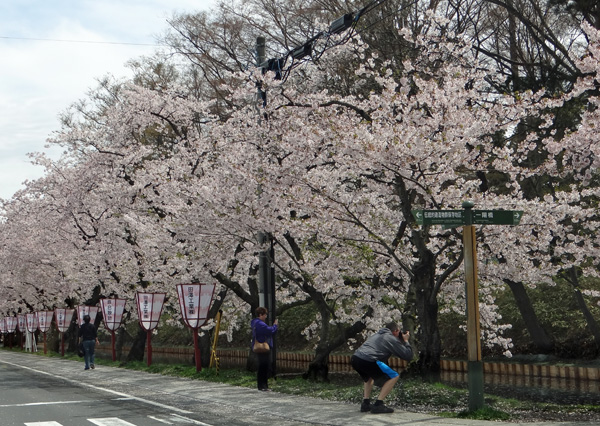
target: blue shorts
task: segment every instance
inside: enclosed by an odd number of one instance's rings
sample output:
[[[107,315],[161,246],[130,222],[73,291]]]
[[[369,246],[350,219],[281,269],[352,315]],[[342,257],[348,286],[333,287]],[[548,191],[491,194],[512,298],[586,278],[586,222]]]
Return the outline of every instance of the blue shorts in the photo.
[[[351,365],[360,375],[364,382],[374,379],[376,381],[385,381],[400,376],[397,372],[381,361],[371,362],[373,361],[367,361],[353,355],[351,359]]]

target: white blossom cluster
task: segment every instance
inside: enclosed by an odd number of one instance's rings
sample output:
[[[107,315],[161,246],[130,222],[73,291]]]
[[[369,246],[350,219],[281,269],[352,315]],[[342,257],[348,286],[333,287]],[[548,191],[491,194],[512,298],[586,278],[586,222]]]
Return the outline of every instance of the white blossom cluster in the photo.
[[[331,94],[322,84],[336,78],[330,70],[308,63],[304,80],[276,81],[268,73],[261,79],[270,101],[256,113],[256,74],[231,75],[228,120],[218,120],[212,114],[214,103],[197,101],[183,85],[156,90],[132,83],[100,88],[94,102],[63,125],[50,141],[66,150],[60,161],[37,157],[47,174],[2,204],[0,263],[0,310],[4,315],[63,306],[68,299],[82,304],[97,290],[104,296],[118,296],[133,301],[137,291],[166,291],[173,319],[178,320],[175,284],[185,282],[215,282],[226,320],[222,332],[230,336],[248,320],[250,303],[257,301],[257,254],[268,247],[257,242],[259,232],[273,236],[278,306],[313,303],[318,313],[302,333],[315,344],[339,327],[361,321],[369,332],[392,320],[413,320],[417,343],[427,345],[437,327],[434,320],[440,307],[464,313],[464,280],[460,229],[417,225],[411,211],[423,209],[461,209],[461,202],[472,199],[476,209],[523,210],[520,226],[482,226],[477,228],[482,336],[487,345],[499,345],[508,356],[512,345],[501,333],[511,325],[502,323],[493,297],[507,279],[530,285],[551,281],[559,270],[574,266],[596,276],[599,252],[597,204],[598,186],[589,185],[597,177],[600,143],[600,108],[587,108],[577,129],[563,137],[547,137],[542,142],[549,155],[540,167],[528,168],[524,160],[540,146],[535,132],[521,139],[509,139],[519,121],[544,110],[546,123],[552,123],[557,108],[597,84],[599,33],[588,27],[589,53],[578,61],[585,76],[571,94],[557,99],[542,93],[523,93],[520,98],[488,94],[483,72],[465,45],[425,35],[412,41],[421,51],[420,60],[401,64],[381,63],[359,43],[330,50],[328,60],[337,64],[358,53],[364,57],[348,95]],[[521,183],[542,174],[558,178],[573,177],[573,184],[554,187],[550,195],[540,199],[525,198]],[[503,175],[502,186],[486,193],[479,189],[478,171]],[[591,94],[588,102],[598,107],[598,94]]]

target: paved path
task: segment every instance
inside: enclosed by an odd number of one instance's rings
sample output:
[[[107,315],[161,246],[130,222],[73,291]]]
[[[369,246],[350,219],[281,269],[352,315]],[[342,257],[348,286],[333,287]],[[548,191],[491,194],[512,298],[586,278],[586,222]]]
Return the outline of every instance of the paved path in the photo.
[[[504,423],[498,422],[442,418],[430,415],[398,411],[392,414],[377,415],[368,413],[360,413],[358,406],[345,403],[328,401],[312,398],[282,394],[275,392],[264,393],[253,389],[208,382],[164,376],[106,366],[99,366],[94,370],[83,371],[83,362],[67,360],[60,358],[50,358],[27,353],[0,351],[0,363],[18,369],[25,369],[38,372],[40,376],[47,375],[60,378],[75,384],[115,393],[125,393],[155,407],[163,405],[171,407],[183,406],[197,414],[210,407],[223,410],[223,413],[239,413],[239,415],[255,415],[264,416],[267,412],[272,425],[326,425],[337,426],[440,425],[491,426]],[[599,423],[550,422],[534,423],[505,422],[504,424],[530,426],[588,426]]]

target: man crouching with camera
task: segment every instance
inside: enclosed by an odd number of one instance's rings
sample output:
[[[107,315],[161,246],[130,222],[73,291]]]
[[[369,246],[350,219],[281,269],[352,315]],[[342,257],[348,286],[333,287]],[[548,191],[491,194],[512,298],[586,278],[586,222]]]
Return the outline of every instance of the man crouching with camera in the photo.
[[[391,355],[395,355],[402,359],[409,361],[413,358],[413,350],[408,342],[410,336],[409,331],[402,333],[397,323],[392,322],[367,339],[356,351],[351,359],[351,365],[360,375],[364,382],[364,397],[361,407],[361,412],[382,413],[394,413],[393,409],[384,405],[383,401],[399,379],[399,374],[387,365],[388,360]],[[371,404],[370,397],[375,381],[383,383],[381,390],[375,403]]]

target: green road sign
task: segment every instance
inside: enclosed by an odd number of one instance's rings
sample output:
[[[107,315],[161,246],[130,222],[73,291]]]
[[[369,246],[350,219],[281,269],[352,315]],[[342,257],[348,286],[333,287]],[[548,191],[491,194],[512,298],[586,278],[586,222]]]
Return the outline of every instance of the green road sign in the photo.
[[[465,224],[465,210],[413,210],[412,212],[413,216],[419,225],[453,225],[460,226]]]
[[[473,210],[473,225],[478,224],[483,225],[487,224],[496,225],[518,225],[524,212],[522,211],[498,210]]]
[[[412,210],[411,212],[416,221],[420,225],[443,225],[447,227],[462,226],[467,224],[467,210]],[[472,210],[472,225],[518,225],[524,212],[522,211],[498,210]]]

